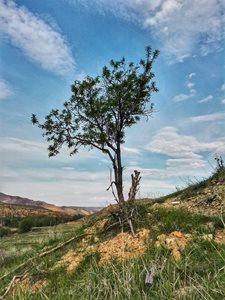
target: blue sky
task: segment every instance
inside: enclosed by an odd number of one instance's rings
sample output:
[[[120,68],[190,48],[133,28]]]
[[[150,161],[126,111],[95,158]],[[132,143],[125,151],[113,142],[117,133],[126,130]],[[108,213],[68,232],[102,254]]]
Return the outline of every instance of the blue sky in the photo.
[[[126,132],[126,142],[123,146],[124,176],[124,186],[126,194],[130,183],[130,173],[135,169],[140,170],[142,175],[140,197],[162,195],[183,186],[188,182],[208,175],[213,171],[215,154],[225,156],[225,42],[225,4],[224,0],[195,0],[191,1],[185,0],[116,0],[112,1],[102,0],[22,0],[10,1],[0,0],[0,158],[1,162],[0,183],[0,191],[10,194],[23,196],[63,205],[105,205],[112,202],[112,195],[105,190],[109,184],[110,163],[104,155],[95,151],[82,150],[75,156],[69,157],[65,148],[59,156],[49,159],[47,153],[47,146],[39,129],[33,126],[30,121],[31,114],[35,113],[41,119],[53,108],[60,108],[65,100],[71,96],[70,87],[74,79],[81,79],[88,75],[99,75],[102,67],[112,59],[119,59],[124,55],[128,61],[138,61],[143,57],[146,44],[160,51],[160,55],[153,67],[159,92],[152,97],[156,111],[149,121],[143,120]]]

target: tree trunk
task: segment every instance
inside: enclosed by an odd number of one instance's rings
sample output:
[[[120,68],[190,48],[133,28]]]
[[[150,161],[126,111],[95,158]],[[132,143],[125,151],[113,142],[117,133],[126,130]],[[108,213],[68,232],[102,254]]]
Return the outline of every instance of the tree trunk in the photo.
[[[118,200],[120,205],[124,205],[122,204],[126,201],[124,201],[123,188],[123,169],[121,161],[121,153],[120,146],[119,144],[116,153],[114,169],[115,181],[115,183],[117,191]]]

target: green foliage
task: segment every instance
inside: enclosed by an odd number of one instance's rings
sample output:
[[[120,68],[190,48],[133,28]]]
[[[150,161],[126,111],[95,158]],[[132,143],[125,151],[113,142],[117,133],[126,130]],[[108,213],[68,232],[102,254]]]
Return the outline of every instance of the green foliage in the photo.
[[[12,233],[10,229],[5,227],[0,227],[0,238],[4,236],[10,235]]]
[[[3,225],[7,227],[18,227],[19,225],[19,223],[21,219],[21,217],[11,216],[9,217],[1,217],[0,220]]]
[[[32,114],[32,123],[37,125],[44,131],[44,135],[51,144],[48,149],[50,157],[57,154],[64,143],[71,149],[71,154],[76,153],[81,145],[91,147],[95,147],[106,153],[116,147],[117,143],[124,143],[125,128],[129,127],[138,122],[141,116],[151,114],[153,107],[151,103],[147,108],[152,93],[159,91],[156,87],[155,81],[153,81],[154,75],[151,70],[153,62],[157,58],[158,54],[157,50],[152,53],[151,48],[147,46],[146,51],[146,58],[140,60],[139,65],[132,62],[127,64],[124,57],[118,61],[111,60],[109,67],[103,67],[101,76],[92,77],[88,76],[81,81],[76,80],[71,88],[72,92],[71,98],[64,103],[64,107],[61,112],[57,109],[52,110],[46,117],[44,123],[40,124],[36,116]]]
[[[78,214],[77,215],[73,215],[71,218],[71,221],[76,221],[84,217],[84,215]]]
[[[80,215],[69,216],[57,215],[59,216],[51,215],[33,215],[25,217],[14,217],[16,216],[8,217],[4,217],[0,218],[1,223],[5,226],[8,227],[19,228],[24,225],[21,225],[22,222],[27,223],[29,222],[32,226],[30,227],[56,226],[55,225],[63,223],[70,221],[75,221],[83,217],[83,215],[78,214]]]
[[[32,228],[32,221],[29,219],[23,219],[19,224],[19,231],[20,233],[24,233],[29,232]]]

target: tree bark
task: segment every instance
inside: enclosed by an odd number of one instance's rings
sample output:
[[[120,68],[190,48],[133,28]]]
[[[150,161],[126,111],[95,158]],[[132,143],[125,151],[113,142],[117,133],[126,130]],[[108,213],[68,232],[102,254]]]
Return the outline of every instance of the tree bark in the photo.
[[[123,190],[123,169],[121,159],[121,152],[120,145],[118,142],[117,148],[115,160],[114,171],[115,179],[115,183],[117,191],[118,200],[120,205],[123,205],[125,201],[124,199]]]

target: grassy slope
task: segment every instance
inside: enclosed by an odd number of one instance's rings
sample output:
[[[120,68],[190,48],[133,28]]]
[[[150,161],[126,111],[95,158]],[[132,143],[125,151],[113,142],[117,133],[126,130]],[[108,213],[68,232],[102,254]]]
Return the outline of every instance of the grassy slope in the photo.
[[[139,206],[144,216],[138,226],[150,229],[150,239],[147,243],[145,252],[141,255],[127,260],[119,261],[113,259],[100,265],[100,254],[96,251],[86,253],[85,254],[86,246],[81,247],[79,241],[73,243],[43,259],[37,259],[30,267],[29,273],[30,279],[29,288],[22,282],[21,287],[13,290],[6,299],[52,299],[56,300],[67,299],[101,299],[135,300],[148,299],[157,300],[166,299],[200,299],[225,300],[225,246],[217,243],[212,239],[205,239],[205,236],[213,236],[218,230],[222,230],[223,226],[221,215],[213,215],[197,214],[181,208],[167,208],[163,206],[156,206],[146,203]],[[89,225],[69,224],[59,225],[47,231],[41,228],[39,232],[26,234],[0,239],[0,276],[11,270],[28,258],[45,249],[50,248],[71,237],[78,234],[104,217],[104,213],[97,213],[88,219]],[[192,234],[191,240],[182,252],[181,261],[176,261],[171,255],[171,251],[163,247],[156,247],[155,242],[159,234],[171,232],[175,230]],[[66,264],[55,267],[57,262],[69,249],[85,253],[73,272],[68,272]],[[96,233],[96,239],[88,239],[89,245],[94,245],[100,241],[112,238],[117,232],[105,235],[100,227]],[[146,287],[144,283],[147,270],[154,269],[154,279],[151,288]],[[4,290],[11,278],[0,281],[0,291]],[[35,288],[36,283],[42,283],[39,288]],[[204,188],[200,183],[199,189]],[[220,184],[224,185],[223,179]],[[23,253],[18,252],[23,249]]]

